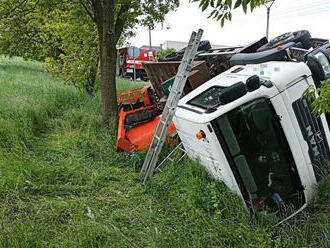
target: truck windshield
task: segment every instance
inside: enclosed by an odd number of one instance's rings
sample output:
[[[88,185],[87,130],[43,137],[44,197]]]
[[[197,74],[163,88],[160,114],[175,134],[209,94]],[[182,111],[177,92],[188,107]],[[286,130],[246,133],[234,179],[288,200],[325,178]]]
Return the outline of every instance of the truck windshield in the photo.
[[[243,195],[245,199],[254,209],[261,210],[270,210],[271,213],[277,212],[280,206],[297,206],[302,204],[304,200],[302,197],[302,189],[296,168],[290,149],[279,122],[279,119],[274,110],[269,100],[265,99],[258,99],[245,104],[219,117],[213,121],[213,125],[217,131],[220,142],[226,147],[227,153],[227,157],[237,181],[244,190]]]
[[[221,92],[225,87],[215,86],[213,86],[211,87],[194,98],[189,101],[188,104],[199,107],[205,109],[212,107],[215,107],[221,104],[219,98],[219,96]]]

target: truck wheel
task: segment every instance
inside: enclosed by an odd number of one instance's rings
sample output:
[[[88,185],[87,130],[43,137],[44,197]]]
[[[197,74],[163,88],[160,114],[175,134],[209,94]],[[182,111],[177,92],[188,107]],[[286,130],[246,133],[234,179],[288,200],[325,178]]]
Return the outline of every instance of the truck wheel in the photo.
[[[312,45],[310,40],[311,36],[309,32],[306,30],[300,30],[302,31],[290,32],[286,33],[276,37],[268,42],[268,43],[260,47],[257,51],[259,52],[274,48],[280,45],[290,42],[300,43],[302,44],[302,48],[307,49],[309,49]]]
[[[202,40],[204,41],[200,41],[198,48],[197,52],[198,51],[203,51],[210,50],[212,48],[210,42],[207,40]]]

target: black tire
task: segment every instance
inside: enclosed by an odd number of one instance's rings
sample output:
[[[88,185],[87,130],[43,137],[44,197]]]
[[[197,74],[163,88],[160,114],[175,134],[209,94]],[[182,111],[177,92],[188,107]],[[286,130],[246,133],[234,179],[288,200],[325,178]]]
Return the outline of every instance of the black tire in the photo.
[[[206,51],[211,49],[212,48],[210,42],[207,40],[202,40],[204,41],[200,41],[197,51]]]
[[[298,31],[291,33],[291,32],[280,35],[271,40],[266,44],[260,47],[257,51],[259,52],[271,49],[277,47],[277,46],[285,44],[289,42],[301,43],[301,48],[305,49],[309,49],[312,45],[311,41],[310,40],[311,36],[309,32],[306,30],[300,30],[302,31]]]

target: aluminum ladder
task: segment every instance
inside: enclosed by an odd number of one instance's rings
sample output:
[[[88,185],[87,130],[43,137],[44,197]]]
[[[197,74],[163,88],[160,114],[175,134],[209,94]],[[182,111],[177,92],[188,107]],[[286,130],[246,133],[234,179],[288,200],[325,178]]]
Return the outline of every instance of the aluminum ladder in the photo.
[[[178,103],[183,91],[189,73],[191,69],[191,64],[197,52],[198,47],[203,33],[203,29],[199,29],[197,33],[193,32],[192,34],[180,65],[168,98],[161,117],[155,132],[150,146],[142,167],[140,174],[145,175],[144,184],[150,182],[152,176],[165,140]]]
[[[178,150],[179,151],[181,152],[180,159],[179,157],[178,162],[182,160],[187,154],[186,151],[183,146],[183,144],[182,142],[178,144],[169,154],[155,169],[157,171],[162,172],[162,170],[165,166],[167,161],[174,162],[174,159],[172,158]]]

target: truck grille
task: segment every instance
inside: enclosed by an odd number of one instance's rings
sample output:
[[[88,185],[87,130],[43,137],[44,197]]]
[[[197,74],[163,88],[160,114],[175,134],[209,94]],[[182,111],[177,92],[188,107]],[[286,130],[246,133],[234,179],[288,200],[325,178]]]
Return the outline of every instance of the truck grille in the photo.
[[[329,161],[330,152],[328,143],[320,117],[317,117],[312,111],[313,109],[310,101],[305,98],[301,98],[294,102],[292,105],[297,119],[303,136],[308,145],[309,149],[308,152],[316,174],[317,174],[323,165]]]

